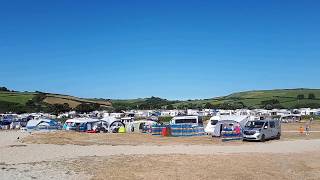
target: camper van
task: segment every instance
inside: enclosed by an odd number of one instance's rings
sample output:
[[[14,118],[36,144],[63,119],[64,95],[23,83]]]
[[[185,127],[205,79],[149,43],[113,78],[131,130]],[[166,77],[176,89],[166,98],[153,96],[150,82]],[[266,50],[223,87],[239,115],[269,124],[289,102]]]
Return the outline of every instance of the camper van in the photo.
[[[201,127],[203,124],[203,122],[202,117],[198,116],[178,116],[174,117],[171,121],[170,124],[174,125],[179,124],[192,124],[196,126],[200,125]]]
[[[281,124],[279,120],[262,120],[260,121],[250,121],[247,123],[243,132],[243,140],[257,140],[263,142],[266,140],[273,139],[280,139],[281,135]]]

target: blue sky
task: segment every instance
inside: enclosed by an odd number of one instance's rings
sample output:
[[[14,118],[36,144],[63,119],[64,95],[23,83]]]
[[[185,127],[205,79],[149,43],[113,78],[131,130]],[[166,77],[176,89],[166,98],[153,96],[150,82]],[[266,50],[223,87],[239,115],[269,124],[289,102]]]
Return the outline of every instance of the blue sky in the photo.
[[[40,0],[19,1],[13,0],[0,0],[0,85],[17,90],[42,91],[69,94],[82,97],[131,98],[157,96],[170,99],[186,99],[207,98],[224,95],[238,91],[281,88],[319,88],[320,46],[320,2],[316,0],[296,1],[261,1],[247,0],[209,1],[167,0],[157,1],[137,0],[91,1],[69,0],[46,1]]]

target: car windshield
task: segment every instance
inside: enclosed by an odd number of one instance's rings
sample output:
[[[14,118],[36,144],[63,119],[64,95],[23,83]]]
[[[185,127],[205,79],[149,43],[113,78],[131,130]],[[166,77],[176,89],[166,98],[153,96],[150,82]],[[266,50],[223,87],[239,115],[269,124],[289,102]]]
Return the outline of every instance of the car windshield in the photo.
[[[246,126],[246,127],[253,128],[262,128],[265,123],[266,122],[253,121],[252,122],[248,122]]]

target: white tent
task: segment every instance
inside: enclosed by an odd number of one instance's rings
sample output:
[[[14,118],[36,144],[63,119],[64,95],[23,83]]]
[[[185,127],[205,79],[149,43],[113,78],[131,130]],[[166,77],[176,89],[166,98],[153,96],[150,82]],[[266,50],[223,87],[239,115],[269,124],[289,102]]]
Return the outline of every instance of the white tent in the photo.
[[[49,119],[35,119],[37,120],[32,120],[28,121],[27,126],[26,125],[27,130],[46,130],[59,129],[60,127],[56,121]]]
[[[66,130],[76,130],[76,127],[80,125],[80,126],[85,125],[86,125],[88,126],[83,128],[86,130],[91,130],[93,125],[94,124],[100,121],[99,119],[85,118],[76,118],[72,119],[68,119],[65,123],[63,127]]]
[[[233,126],[234,125],[239,124],[242,128],[243,129],[248,121],[250,120],[250,116],[243,116],[231,115],[227,115],[225,116],[220,116],[220,118],[219,122],[215,125],[213,134],[211,135],[218,137],[222,136],[221,135],[222,128],[223,124],[229,124]]]

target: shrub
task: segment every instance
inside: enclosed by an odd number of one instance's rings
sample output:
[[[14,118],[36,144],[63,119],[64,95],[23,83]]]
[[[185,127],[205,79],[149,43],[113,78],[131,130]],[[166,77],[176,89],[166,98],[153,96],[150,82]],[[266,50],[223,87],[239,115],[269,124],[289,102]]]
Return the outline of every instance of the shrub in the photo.
[[[309,94],[308,95],[308,99],[316,99],[315,94],[311,93]]]
[[[306,97],[302,94],[298,94],[300,95],[297,95],[297,99],[301,99],[300,100],[305,98]]]

